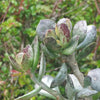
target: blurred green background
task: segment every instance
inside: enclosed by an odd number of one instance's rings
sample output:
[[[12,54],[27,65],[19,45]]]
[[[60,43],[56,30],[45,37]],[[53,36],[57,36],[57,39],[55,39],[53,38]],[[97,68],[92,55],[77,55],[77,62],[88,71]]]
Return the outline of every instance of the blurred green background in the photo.
[[[85,58],[78,62],[81,72],[83,72],[85,76],[89,70],[95,68],[100,68],[100,0],[0,0],[0,100],[12,100],[17,97],[29,92],[30,91],[34,89],[34,84],[30,79],[30,77],[26,74],[21,74],[23,73],[15,74],[14,77],[11,73],[12,68],[9,62],[7,51],[11,55],[9,56],[15,57],[16,53],[20,52],[27,44],[31,44],[36,34],[36,27],[40,20],[43,19],[52,19],[56,21],[57,21],[61,18],[66,17],[70,19],[72,23],[73,27],[77,21],[82,20],[86,20],[88,24],[95,24],[97,28],[97,39],[96,46],[92,53],[86,58]],[[49,75],[55,76],[57,72],[59,69],[59,65],[55,64],[57,63],[52,61],[51,60],[52,64],[47,63],[47,70],[46,74],[51,74]],[[29,100],[47,100],[47,96],[46,98],[43,96],[38,95]],[[95,100],[97,100],[98,96],[96,95],[94,99]],[[60,89],[63,91],[63,88]],[[48,100],[52,100],[50,99],[48,98]]]

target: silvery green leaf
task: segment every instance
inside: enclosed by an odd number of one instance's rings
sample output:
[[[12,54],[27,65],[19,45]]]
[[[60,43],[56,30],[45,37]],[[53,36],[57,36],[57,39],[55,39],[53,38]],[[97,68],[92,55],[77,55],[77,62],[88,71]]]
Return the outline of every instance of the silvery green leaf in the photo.
[[[73,36],[78,35],[79,37],[79,42],[82,42],[86,36],[87,30],[87,24],[85,20],[80,20],[82,21],[78,21],[75,25],[73,29]]]
[[[70,20],[71,19],[65,18],[60,19],[57,23],[57,25],[64,24],[65,24],[69,27],[68,28],[70,31],[71,33],[72,28],[72,24]]]
[[[100,68],[96,68],[98,69],[94,69],[89,71],[87,77],[88,75],[91,79],[91,86],[94,90],[99,91],[100,91]]]
[[[33,60],[34,58],[33,63],[33,70],[35,70],[39,61],[39,56],[40,54],[39,49],[39,45],[38,36],[36,36],[33,42],[34,46],[33,48],[34,50],[33,49],[34,53],[34,57]]]
[[[54,31],[55,26],[55,22],[53,20],[47,19],[43,19],[42,21],[41,19],[36,29],[36,31],[40,39],[43,40],[43,39],[45,35],[47,30],[49,29],[53,29]]]
[[[88,45],[96,40],[96,33],[97,35],[96,27],[93,25],[89,25],[87,28],[87,34],[83,42],[82,42],[78,45],[77,50],[80,49],[81,49]]]
[[[63,50],[62,54],[66,55],[70,55],[76,50],[78,43],[79,37],[77,35],[73,37],[69,43],[69,45]]]
[[[50,87],[53,88],[60,85],[65,81],[67,74],[67,67],[65,63],[63,63],[60,70],[57,75],[52,82]]]
[[[41,89],[41,87],[39,87],[26,94],[22,96],[17,97],[19,98],[13,99],[16,100],[28,100],[34,96],[36,96],[39,92]]]
[[[88,97],[97,93],[99,93],[97,91],[88,89],[89,88],[85,88],[81,90],[77,95],[78,98],[83,98]]]
[[[10,62],[12,66],[15,70],[17,70],[21,72],[25,72],[24,71],[20,65],[15,61],[17,60],[15,60],[11,57],[9,57]]]
[[[95,42],[94,42],[92,43],[91,43],[81,50],[79,52],[77,56],[77,59],[80,60],[85,57],[86,57],[92,52],[94,47],[95,47]]]
[[[76,100],[75,97],[76,99],[76,94],[83,89],[83,88],[74,74],[68,74],[67,80],[65,88],[65,91],[68,98],[68,100]]]
[[[84,78],[84,87],[86,88],[91,85],[91,77],[87,76]]]
[[[42,78],[42,82],[48,86],[49,87],[50,87],[52,82],[54,79],[52,76],[47,75]],[[56,99],[54,96],[50,94],[46,91],[42,89],[39,93],[40,94],[51,98]],[[52,89],[60,93],[59,89],[60,88],[56,87]],[[36,84],[35,87],[36,88],[40,87]]]
[[[69,82],[68,82],[65,87],[66,96],[68,99],[69,100],[75,100],[75,95],[76,93],[72,86],[71,86]]]
[[[82,90],[83,88],[74,74],[69,74],[70,79],[72,80],[73,84],[75,90],[78,91]]]
[[[43,52],[41,55],[40,67],[38,79],[39,79],[39,82],[43,76],[44,76],[46,68],[46,63],[45,58]]]
[[[44,39],[44,43],[49,51],[53,52],[56,51],[54,52],[59,52],[61,48],[62,47],[58,45],[54,37],[50,36],[49,36]]]
[[[75,92],[75,90],[72,79],[69,77],[69,74],[66,81],[65,92],[68,99],[69,100],[75,100],[75,96],[77,92],[76,90]]]
[[[57,56],[55,54],[49,51],[45,45],[41,44],[41,47],[45,54],[52,59],[53,59]]]

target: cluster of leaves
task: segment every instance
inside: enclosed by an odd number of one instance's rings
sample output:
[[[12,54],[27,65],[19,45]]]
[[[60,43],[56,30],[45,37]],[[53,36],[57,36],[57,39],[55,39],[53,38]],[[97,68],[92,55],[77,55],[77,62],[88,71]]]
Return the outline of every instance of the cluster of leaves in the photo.
[[[32,84],[33,84],[29,78],[28,75],[19,75],[19,73],[17,77],[11,77],[11,73],[12,67],[11,69],[10,65],[7,52],[9,53],[11,57],[15,57],[16,52],[18,52],[23,49],[23,48],[27,43],[31,43],[36,33],[36,27],[40,20],[41,19],[47,18],[51,18],[57,20],[63,17],[67,17],[71,19],[72,19],[72,25],[74,25],[76,21],[83,20],[85,19],[89,25],[90,24],[95,23],[97,27],[97,29],[100,25],[99,23],[100,19],[100,15],[97,15],[97,13],[95,5],[94,0],[86,0],[88,1],[82,0],[78,0],[80,1],[74,0],[28,0],[1,0],[0,3],[0,98],[1,100],[5,98],[6,99],[10,100],[14,97],[24,94],[28,91],[32,90],[33,86]],[[86,73],[89,69],[94,67],[94,65],[100,67],[100,60],[99,60],[96,62],[92,60],[93,54],[92,54],[89,56],[81,62],[79,62],[79,63],[81,67],[82,71]],[[48,71],[52,66],[57,66],[56,61],[55,63],[49,64],[47,64]],[[53,77],[56,72],[53,72],[52,75]],[[11,94],[10,95],[10,90],[13,93]],[[99,53],[100,49],[100,47],[98,50]],[[43,98],[42,98],[43,100],[45,99]],[[1,84],[4,83],[6,84]],[[34,97],[33,100],[35,99]],[[88,65],[88,69],[87,67]],[[13,83],[12,81],[13,79]]]

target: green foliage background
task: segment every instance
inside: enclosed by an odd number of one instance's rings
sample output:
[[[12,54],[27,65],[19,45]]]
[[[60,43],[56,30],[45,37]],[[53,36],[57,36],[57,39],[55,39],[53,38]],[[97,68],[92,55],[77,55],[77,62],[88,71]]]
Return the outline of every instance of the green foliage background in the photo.
[[[0,0],[0,100],[12,100],[17,97],[26,93],[34,89],[34,85],[27,74],[19,74],[14,77],[11,77],[11,72],[12,68],[9,62],[7,51],[11,55],[9,56],[15,57],[16,53],[20,52],[23,48],[27,44],[32,42],[36,33],[36,27],[40,20],[45,18],[50,19],[57,21],[61,18],[66,17],[70,18],[72,22],[73,26],[77,21],[82,20],[86,20],[88,24],[95,24],[98,32],[97,35],[98,39],[100,36],[100,14],[98,14],[97,8],[94,0]],[[88,57],[84,59],[79,62],[80,69],[85,75],[90,69],[99,67],[100,69],[100,45],[96,48],[98,49],[93,51]],[[45,74],[50,74],[54,77],[57,71],[51,71],[53,70],[57,67],[59,67],[60,66],[55,63],[57,62],[50,61],[54,63],[50,64],[47,64],[47,73]],[[29,100],[47,100],[45,97],[41,96],[37,96]],[[98,57],[98,59],[93,60],[94,55],[95,53],[93,52],[97,52],[96,53],[95,57]],[[2,84],[3,81],[6,84]],[[100,40],[98,43],[100,44]]]

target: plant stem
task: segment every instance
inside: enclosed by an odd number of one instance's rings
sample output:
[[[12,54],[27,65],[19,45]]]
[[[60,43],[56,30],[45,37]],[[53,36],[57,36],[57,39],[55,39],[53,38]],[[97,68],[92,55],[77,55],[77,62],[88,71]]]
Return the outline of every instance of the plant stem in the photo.
[[[77,62],[75,58],[75,54],[74,53],[71,55],[67,56],[67,63],[71,68],[73,72],[73,73],[78,79],[82,86],[83,86],[84,82],[84,77],[82,73],[80,72]]]

